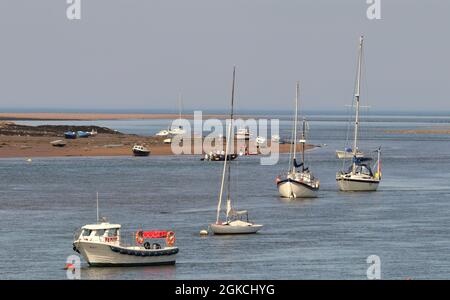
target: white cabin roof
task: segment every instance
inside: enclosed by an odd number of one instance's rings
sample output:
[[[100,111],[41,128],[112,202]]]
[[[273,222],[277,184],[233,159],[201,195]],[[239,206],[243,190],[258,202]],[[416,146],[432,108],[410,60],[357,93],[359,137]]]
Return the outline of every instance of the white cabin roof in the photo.
[[[89,224],[82,227],[82,229],[94,230],[111,229],[120,229],[122,225],[118,224],[114,224],[108,223],[107,222],[105,223]]]

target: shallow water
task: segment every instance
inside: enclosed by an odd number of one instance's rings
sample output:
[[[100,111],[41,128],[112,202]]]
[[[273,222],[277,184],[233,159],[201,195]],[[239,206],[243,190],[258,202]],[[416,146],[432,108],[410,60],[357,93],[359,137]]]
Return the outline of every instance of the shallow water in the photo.
[[[421,119],[419,123],[380,120],[371,123],[368,129],[371,138],[361,142],[371,149],[383,145],[383,180],[377,193],[338,193],[334,177],[341,164],[335,158],[334,150],[343,147],[347,126],[345,122],[333,120],[313,120],[310,125],[311,143],[328,144],[307,154],[311,168],[321,181],[320,197],[313,200],[284,200],[279,198],[274,179],[287,165],[288,156],[283,154],[278,165],[261,167],[258,157],[243,157],[233,162],[233,195],[237,208],[249,210],[251,219],[266,226],[256,235],[224,237],[200,237],[198,232],[214,221],[222,164],[202,162],[195,156],[172,157],[152,156],[145,158],[121,157],[103,158],[35,158],[30,164],[23,159],[0,159],[0,279],[65,279],[63,267],[67,256],[72,254],[72,233],[78,227],[96,220],[95,192],[100,192],[100,213],[112,222],[119,223],[130,232],[141,226],[145,229],[175,229],[180,250],[176,266],[131,268],[89,268],[84,262],[81,277],[86,279],[366,279],[366,258],[373,253],[381,258],[381,273],[383,279],[425,279],[436,278],[449,279],[450,263],[448,259],[450,218],[450,137],[443,135],[414,135],[384,134],[385,129],[435,128],[433,120]],[[144,123],[135,121],[121,124],[121,128],[137,133]],[[289,122],[283,120],[281,132],[289,134]]]

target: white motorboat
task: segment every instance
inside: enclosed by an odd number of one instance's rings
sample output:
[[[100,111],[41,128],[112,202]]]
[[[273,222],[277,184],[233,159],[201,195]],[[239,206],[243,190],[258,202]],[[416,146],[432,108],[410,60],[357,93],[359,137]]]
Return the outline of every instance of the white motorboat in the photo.
[[[81,254],[90,266],[136,266],[159,265],[175,264],[176,260],[176,256],[179,251],[178,247],[174,247],[175,237],[174,232],[160,231],[136,231],[134,245],[124,245],[121,239],[121,225],[107,222],[101,222],[94,224],[89,224],[82,227],[75,237],[73,244],[73,250]],[[149,238],[154,239],[158,238],[166,240],[166,246],[156,243],[152,243],[144,241]]]
[[[136,156],[149,156],[150,152],[150,150],[146,147],[144,145],[136,144],[132,147],[132,151],[135,157]]]
[[[352,164],[348,169],[339,171],[336,175],[336,179],[338,186],[341,191],[376,191],[381,180],[381,157],[380,159],[381,152],[380,147],[377,151],[377,159],[376,163],[377,169],[376,173],[374,174],[370,165],[371,158],[358,155],[359,153],[357,144],[358,140],[358,131],[360,123],[359,117],[360,101],[361,79],[362,56],[363,52],[363,36],[360,36],[357,74],[357,79],[355,93],[356,111],[354,127],[354,134],[352,158]]]
[[[245,140],[249,140],[251,135],[248,128],[241,128],[239,129],[238,129],[235,136],[236,136],[236,139]]]
[[[354,154],[352,149],[351,148],[347,148],[344,150],[336,150],[336,157],[340,159],[352,159],[354,155],[359,158],[365,157],[364,156],[365,154],[358,149],[357,150],[355,154]]]
[[[320,185],[319,181],[307,167],[305,167],[305,155],[306,133],[306,121],[303,119],[302,128],[302,136],[299,142],[300,142],[302,149],[302,161],[299,165],[296,160],[297,136],[298,112],[299,84],[297,81],[296,86],[295,110],[292,137],[293,142],[291,145],[289,168],[286,175],[278,176],[276,179],[278,190],[281,197],[290,198],[310,198],[317,197]],[[300,171],[296,169],[301,168]]]
[[[183,129],[181,128],[183,127],[179,127],[177,128],[172,128],[169,132],[170,134],[175,135],[181,135],[185,134],[185,130]]]
[[[255,139],[256,144],[261,146],[266,144],[267,139],[265,137],[259,136]]]
[[[216,223],[210,225],[209,227],[214,234],[246,234],[255,233],[261,229],[263,225],[252,223],[248,218],[248,211],[238,211],[233,209],[231,201],[231,165],[228,161],[228,154],[230,151],[230,141],[232,136],[233,122],[234,95],[235,87],[235,73],[236,69],[234,66],[233,75],[231,99],[231,103],[230,126],[229,126],[226,140],[226,144],[224,156],[224,161],[221,185],[217,209]],[[225,178],[227,178],[227,194],[225,220],[222,222],[220,217],[222,209],[222,199],[224,192]]]
[[[157,134],[156,132],[156,136],[159,136],[164,137],[169,135],[170,134],[168,130],[163,130],[159,131]]]

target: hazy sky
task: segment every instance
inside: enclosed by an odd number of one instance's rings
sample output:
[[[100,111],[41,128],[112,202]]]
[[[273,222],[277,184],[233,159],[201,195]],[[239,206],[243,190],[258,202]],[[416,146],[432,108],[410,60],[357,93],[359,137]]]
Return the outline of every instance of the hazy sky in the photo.
[[[281,110],[291,109],[296,80],[301,80],[302,104],[305,109],[344,109],[344,105],[351,103],[355,74],[358,35],[365,34],[365,84],[362,102],[378,110],[400,109],[417,110],[450,110],[449,88],[450,84],[450,0],[381,0],[383,20],[369,20],[366,16],[366,0],[86,0],[82,0],[82,18],[78,21],[69,21],[66,16],[66,0],[0,0],[0,108],[83,108],[132,109],[177,108],[177,94],[182,91],[185,108],[220,109],[228,107],[233,64],[237,66],[237,107],[241,109]]]

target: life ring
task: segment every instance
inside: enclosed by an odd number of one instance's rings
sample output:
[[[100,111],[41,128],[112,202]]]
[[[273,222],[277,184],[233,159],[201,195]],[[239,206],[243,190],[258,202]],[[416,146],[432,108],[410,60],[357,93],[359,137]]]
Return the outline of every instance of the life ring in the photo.
[[[174,245],[176,240],[175,235],[175,233],[171,231],[169,231],[166,236],[166,242],[167,246],[171,247],[172,246]]]
[[[143,231],[141,230],[139,231],[137,231],[136,234],[136,243],[141,244],[145,243],[144,242]]]

